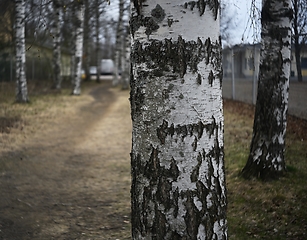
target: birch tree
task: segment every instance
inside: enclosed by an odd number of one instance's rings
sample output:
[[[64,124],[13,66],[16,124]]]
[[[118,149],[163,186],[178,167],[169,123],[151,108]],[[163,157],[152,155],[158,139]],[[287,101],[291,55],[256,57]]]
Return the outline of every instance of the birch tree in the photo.
[[[132,168],[132,186],[131,190],[132,204],[132,239],[227,239],[225,174],[224,169],[222,93],[221,88],[222,75],[221,64],[221,46],[219,34],[219,1],[192,1],[188,2],[181,0],[156,0],[147,2],[142,6],[140,1],[134,1],[131,13],[130,24],[132,37],[131,68],[131,111],[133,127],[131,160]]]
[[[129,81],[130,65],[130,46],[131,44],[129,31],[129,27],[126,27],[126,32],[125,30],[123,34],[122,47],[123,53],[121,59],[121,65],[122,69],[121,78],[121,86],[123,90],[124,90],[128,89],[129,85]]]
[[[115,70],[114,68],[113,86],[114,86],[118,85],[119,81],[119,70],[122,70],[122,63],[121,61],[123,53],[123,26],[124,6],[124,0],[119,0],[119,14],[117,26],[116,35],[115,51],[114,58]]]
[[[84,33],[83,37],[84,39],[83,43],[84,55],[84,69],[86,78],[84,79],[87,81],[89,81],[91,77],[89,67],[90,69],[90,59],[91,61],[90,54],[90,42],[91,33],[90,29],[91,21],[91,4],[89,0],[84,0],[85,5],[84,18]]]
[[[15,35],[16,53],[15,57],[16,57],[15,61],[16,63],[16,102],[25,103],[29,101],[28,97],[27,84],[25,72],[26,55],[25,46],[25,1],[23,0],[15,0]]]
[[[62,80],[61,75],[61,24],[61,17],[62,9],[61,2],[58,0],[53,0],[54,17],[53,30],[53,87],[56,89],[61,89],[61,84]]]
[[[100,16],[102,12],[100,9],[101,4],[100,0],[96,0],[95,3],[96,8],[95,9],[95,18],[96,26],[95,24],[96,30],[96,61],[97,67],[96,78],[96,82],[100,82],[100,71],[97,70],[100,69],[101,62],[100,55],[100,35]]]
[[[286,169],[284,156],[285,144],[285,138],[287,119],[288,97],[290,70],[291,26],[292,13],[291,4],[291,0],[264,0],[262,5],[261,22],[262,26],[261,35],[261,42],[262,46],[261,50],[260,69],[258,84],[258,91],[253,129],[253,133],[249,157],[245,167],[242,171],[242,175],[246,178],[254,177],[265,180],[277,178],[283,174]]]
[[[75,41],[75,46],[74,67],[73,89],[72,94],[74,95],[80,95],[81,91],[81,72],[82,64],[83,44],[83,35],[84,15],[84,1],[80,0],[75,0],[74,3],[77,9],[76,14],[76,20]]]

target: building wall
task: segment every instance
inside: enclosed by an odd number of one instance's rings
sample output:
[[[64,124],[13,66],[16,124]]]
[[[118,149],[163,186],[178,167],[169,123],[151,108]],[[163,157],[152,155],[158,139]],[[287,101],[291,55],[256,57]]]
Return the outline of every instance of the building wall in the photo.
[[[228,48],[223,50],[223,62],[224,78],[232,78],[232,62],[234,62],[234,76],[237,78],[254,78],[254,70],[257,77],[259,72],[260,56],[260,44],[256,45],[244,45],[240,46],[236,45],[232,49]],[[301,57],[302,73],[303,77],[307,77],[307,49],[304,49],[301,53]],[[296,62],[294,52],[292,49],[291,73],[292,78],[297,77]],[[255,58],[255,63],[253,62]]]
[[[302,52],[301,50],[301,61],[302,71],[302,75],[303,77],[307,77],[307,50],[303,50]],[[292,50],[291,57],[291,77],[297,77],[296,60],[295,56],[295,52],[293,51]]]

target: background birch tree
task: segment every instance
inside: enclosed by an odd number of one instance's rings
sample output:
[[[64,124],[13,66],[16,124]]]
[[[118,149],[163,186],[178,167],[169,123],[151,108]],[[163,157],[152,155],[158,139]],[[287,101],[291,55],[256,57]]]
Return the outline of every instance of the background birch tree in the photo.
[[[53,35],[53,87],[56,89],[61,89],[61,84],[62,80],[61,73],[61,24],[62,9],[63,7],[60,0],[54,0],[52,1],[54,12]]]
[[[129,88],[129,82],[130,64],[130,54],[131,50],[130,45],[131,47],[131,41],[129,27],[126,26],[126,30],[124,32],[123,30],[123,35],[122,48],[123,52],[121,60],[122,71],[121,74],[121,81],[120,79],[122,89],[125,90]]]
[[[73,88],[72,94],[75,95],[80,95],[81,91],[81,72],[82,64],[83,44],[83,36],[84,16],[84,1],[82,0],[75,0],[74,2],[76,9],[76,19],[75,44],[74,67]]]
[[[25,46],[25,1],[23,0],[15,0],[15,35],[16,53],[15,58],[16,70],[16,102],[23,103],[25,103],[29,101],[28,96],[27,84],[25,72],[26,57]]]
[[[142,6],[140,1],[135,1],[131,13],[130,23],[132,38],[132,46],[131,59],[132,63],[131,82],[131,112],[133,125],[131,161],[132,167],[132,239],[227,239],[225,174],[224,169],[222,96],[221,85],[222,72],[221,67],[221,46],[219,34],[219,1],[207,1],[189,2],[177,0],[168,1],[148,1]]]
[[[287,119],[289,80],[290,75],[291,33],[291,21],[293,13],[291,6],[291,0],[264,0],[262,5],[261,20],[262,27],[261,34],[261,42],[262,46],[261,50],[260,69],[258,84],[258,91],[253,129],[253,133],[249,157],[245,167],[243,168],[242,173],[243,177],[248,178],[253,177],[265,180],[277,178],[283,174],[286,168],[284,156],[285,144],[285,138]]]
[[[124,29],[123,25],[124,7],[124,0],[119,0],[119,15],[117,24],[116,35],[115,49],[114,58],[114,62],[115,66],[113,80],[113,86],[114,86],[118,85],[119,81],[119,71],[122,71],[122,67],[123,47],[123,40],[124,42],[123,35]]]
[[[92,4],[91,3],[89,0],[84,0],[85,9],[84,12],[84,30],[83,39],[84,37],[83,44],[84,60],[84,64],[85,80],[88,81],[89,81],[91,77],[90,74],[90,59],[91,61],[90,55],[91,31],[90,26],[92,25],[91,18],[91,13],[92,15],[91,8]]]
[[[104,1],[96,0],[95,3],[95,34],[96,42],[95,46],[96,52],[96,63],[97,67],[96,78],[96,82],[100,82],[100,76],[101,56],[100,52],[101,50],[100,43],[101,25],[101,16],[104,12],[105,14],[105,3]]]

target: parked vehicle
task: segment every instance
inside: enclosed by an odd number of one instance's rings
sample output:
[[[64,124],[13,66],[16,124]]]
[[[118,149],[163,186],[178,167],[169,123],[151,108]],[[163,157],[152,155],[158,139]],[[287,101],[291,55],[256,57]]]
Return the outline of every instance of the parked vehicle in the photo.
[[[113,75],[114,73],[114,63],[112,59],[102,59],[101,61],[100,70],[100,74],[103,75]]]
[[[90,76],[96,76],[97,74],[97,67],[95,66],[90,66],[89,70]]]

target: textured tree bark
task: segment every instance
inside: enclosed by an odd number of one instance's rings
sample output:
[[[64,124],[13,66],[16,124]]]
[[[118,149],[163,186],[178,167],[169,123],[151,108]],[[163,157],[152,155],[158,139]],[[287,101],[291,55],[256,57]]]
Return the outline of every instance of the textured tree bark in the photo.
[[[25,1],[23,0],[15,0],[15,35],[16,41],[15,39],[16,49],[16,61],[15,59],[16,65],[16,102],[23,103],[25,103],[29,101],[28,97],[27,84],[25,72],[26,55],[25,46]]]
[[[77,7],[76,18],[76,22],[75,51],[75,58],[74,67],[75,71],[74,72],[73,89],[72,94],[75,95],[80,95],[81,91],[81,74],[82,64],[83,44],[83,36],[84,16],[84,2],[80,0],[75,0],[74,3]]]
[[[242,172],[243,177],[248,178],[254,177],[266,180],[277,178],[285,172],[286,168],[284,156],[285,144],[285,138],[287,119],[289,82],[290,72],[291,23],[292,13],[291,4],[291,0],[265,0],[263,3],[261,20],[262,24],[262,44],[259,81],[252,140],[251,144],[250,153],[247,163]]]
[[[61,84],[62,80],[61,73],[61,44],[60,46],[61,40],[61,25],[60,21],[61,17],[61,7],[62,7],[59,1],[57,0],[53,0],[54,17],[53,30],[53,87],[56,89],[61,89]]]
[[[131,161],[132,171],[132,186],[131,190],[132,208],[132,239],[227,239],[226,206],[226,192],[224,166],[222,94],[221,87],[222,76],[221,63],[221,45],[219,35],[219,1],[199,1],[157,0],[155,1],[145,1],[141,7],[141,1],[134,1],[131,14],[130,23],[132,38],[131,67],[131,112],[133,125]]]

